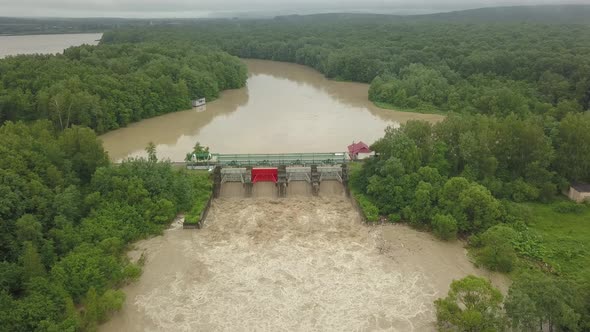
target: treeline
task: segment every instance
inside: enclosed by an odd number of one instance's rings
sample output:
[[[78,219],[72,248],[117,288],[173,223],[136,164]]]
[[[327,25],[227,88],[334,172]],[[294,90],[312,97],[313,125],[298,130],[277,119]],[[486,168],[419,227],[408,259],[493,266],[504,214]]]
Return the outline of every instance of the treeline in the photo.
[[[537,201],[551,201],[560,190],[567,189],[570,180],[590,180],[590,146],[582,142],[590,142],[590,115],[568,114],[561,123],[550,118],[531,117],[523,120],[514,115],[503,118],[483,116],[451,116],[434,125],[423,121],[410,121],[398,128],[389,128],[383,138],[374,143],[371,147],[379,156],[364,162],[362,169],[351,181],[354,188],[360,193],[368,196],[377,207],[381,215],[400,215],[405,220],[419,226],[432,227],[438,233],[453,233],[442,237],[480,233],[501,222],[510,222],[513,217],[509,204],[502,204],[499,199],[514,202]]]
[[[50,119],[58,129],[62,130],[74,125],[90,127],[98,133],[103,133],[149,117],[191,108],[191,99],[205,97],[212,100],[219,96],[220,91],[243,87],[247,78],[246,68],[239,60],[222,52],[217,52],[178,43],[165,45],[153,44],[139,44],[84,46],[69,48],[61,55],[31,55],[10,57],[0,61],[0,124],[6,121]]]
[[[215,46],[236,56],[292,62],[313,67],[330,78],[371,83],[370,100],[402,108],[459,112],[473,114],[550,114],[558,118],[569,112],[582,112],[590,107],[590,25],[561,25],[522,23],[483,24],[407,21],[400,23],[382,16],[375,19],[364,15],[320,15],[298,17],[282,17],[274,20],[232,21],[211,22],[176,28],[136,29],[124,29],[106,33],[103,38],[105,43],[181,40]]]
[[[119,166],[110,164],[101,143],[91,129],[74,126],[57,132],[49,121],[40,121],[29,124],[8,122],[0,127],[0,247],[0,331],[64,331],[91,330],[108,317],[109,313],[120,308],[124,300],[124,294],[115,288],[141,275],[140,265],[129,262],[124,254],[130,242],[159,232],[181,211],[189,211],[197,197],[210,190],[208,176],[197,176],[174,170],[168,163],[158,163],[152,150],[149,160],[131,160]]]

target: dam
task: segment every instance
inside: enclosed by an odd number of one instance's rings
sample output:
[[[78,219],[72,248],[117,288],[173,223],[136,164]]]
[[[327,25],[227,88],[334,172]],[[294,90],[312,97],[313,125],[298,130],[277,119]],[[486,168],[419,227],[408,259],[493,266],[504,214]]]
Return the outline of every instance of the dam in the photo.
[[[231,186],[227,184],[241,184],[243,191],[243,197],[252,197],[256,186],[266,182],[274,183],[276,190],[273,196],[281,198],[287,197],[290,191],[289,186],[303,187],[303,192],[309,192],[314,196],[318,196],[322,187],[321,183],[327,181],[337,181],[346,189],[348,181],[348,170],[347,165],[349,158],[347,153],[299,153],[277,154],[214,154],[205,153],[197,155],[192,155],[191,161],[184,163],[176,163],[190,169],[207,169],[213,172],[213,198],[219,198],[224,188],[233,188],[234,194],[239,186]]]

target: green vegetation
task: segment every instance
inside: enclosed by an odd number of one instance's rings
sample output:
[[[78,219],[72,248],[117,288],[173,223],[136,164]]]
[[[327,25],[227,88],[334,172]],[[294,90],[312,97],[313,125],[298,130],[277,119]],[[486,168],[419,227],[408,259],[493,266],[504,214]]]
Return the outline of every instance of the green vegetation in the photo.
[[[179,40],[217,47],[239,57],[275,60],[302,64],[315,68],[331,79],[371,83],[369,97],[372,101],[389,104],[402,109],[416,109],[427,112],[452,111],[461,113],[528,116],[546,113],[560,120],[567,112],[581,112],[589,106],[590,30],[589,25],[524,23],[489,24],[419,18],[396,19],[385,15],[344,15],[282,16],[273,20],[255,20],[217,21],[178,27],[147,29],[122,29],[104,34],[103,41],[110,44],[144,41],[151,42],[164,42]]]
[[[185,224],[193,224],[195,225],[201,223],[201,214],[205,208],[208,202],[211,197],[211,191],[212,185],[210,179],[209,174],[205,172],[201,173],[196,173],[199,175],[193,175],[191,186],[196,189],[197,193],[194,198],[194,202],[192,207],[190,211],[185,215]]]
[[[590,295],[590,289],[587,278],[581,282],[575,282],[565,279],[557,279],[539,272],[527,272],[516,277],[504,304],[506,315],[514,329],[520,331],[538,331],[546,328],[550,331],[587,331],[590,326],[590,319],[587,300]]]
[[[437,320],[439,331],[498,331],[503,329],[504,323],[501,308],[503,297],[499,290],[495,289],[488,280],[473,276],[469,276],[463,279],[453,281],[446,298],[437,300],[435,304],[437,312]]]
[[[61,55],[34,55],[10,57],[0,60],[0,124],[6,121],[50,119],[60,131],[76,124],[89,127],[100,133],[115,129],[136,121],[162,114],[191,108],[191,100],[202,97],[215,100],[222,90],[244,87],[247,76],[245,66],[237,59],[224,53],[177,43],[164,45],[154,44],[140,44],[85,46],[69,48]]]
[[[352,191],[352,195],[358,204],[364,217],[367,222],[377,222],[379,219],[379,211],[377,207],[363,194]]]
[[[497,225],[490,228],[483,233],[480,238],[480,242],[481,250],[476,251],[477,262],[491,270],[503,272],[511,272],[513,269],[517,259],[516,252],[513,245],[518,233],[511,227],[503,225]]]
[[[590,295],[590,286],[587,279],[583,282],[578,283],[563,279],[557,279],[537,271],[521,273],[515,279],[506,298],[485,279],[471,276],[453,282],[447,297],[436,300],[437,322],[439,331],[553,331],[586,331],[590,326],[589,314],[587,300]]]
[[[157,162],[154,149],[148,159],[129,160],[118,166],[110,164],[100,142],[92,130],[75,126],[57,132],[49,121],[40,121],[29,124],[6,122],[0,129],[0,284],[0,326],[3,331],[62,331],[91,330],[122,306],[125,294],[115,289],[140,275],[140,267],[128,261],[124,253],[129,243],[160,232],[180,211],[188,211],[210,191],[207,177],[174,170],[170,164]]]
[[[531,212],[529,227],[538,238],[543,247],[540,256],[541,260],[550,266],[552,271],[559,274],[576,278],[584,276],[590,276],[590,234],[590,205],[574,205],[569,202],[557,202],[550,204],[529,203],[523,204],[522,208],[528,208]],[[563,213],[562,206],[576,206],[573,211],[569,209]]]

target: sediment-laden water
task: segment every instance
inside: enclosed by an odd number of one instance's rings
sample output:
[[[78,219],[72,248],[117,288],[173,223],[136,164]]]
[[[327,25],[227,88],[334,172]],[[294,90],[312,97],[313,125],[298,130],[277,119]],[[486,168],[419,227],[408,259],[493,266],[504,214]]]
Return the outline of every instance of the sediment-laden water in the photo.
[[[304,66],[286,63],[256,60],[244,60],[250,72],[246,88],[224,92],[218,100],[208,103],[205,110],[199,109],[173,113],[142,121],[103,135],[104,146],[114,161],[131,156],[145,155],[144,149],[150,141],[156,144],[159,157],[181,162],[197,141],[218,153],[277,153],[300,152],[343,152],[352,141],[363,141],[369,144],[382,136],[385,128],[391,125],[395,126],[410,119],[441,120],[442,116],[399,112],[377,108],[368,99],[368,84],[330,81],[314,70]]]
[[[312,197],[299,195],[280,200],[270,197],[242,198],[227,196],[214,201],[205,226],[202,230],[183,230],[177,223],[162,236],[139,242],[131,255],[136,258],[142,253],[147,257],[144,273],[138,282],[126,287],[127,301],[124,308],[102,327],[102,331],[402,331],[432,331],[435,318],[433,300],[446,294],[450,281],[472,274],[492,276],[497,285],[506,287],[505,279],[475,269],[467,258],[462,243],[446,243],[402,225],[368,226],[361,223],[349,200],[340,193]]]

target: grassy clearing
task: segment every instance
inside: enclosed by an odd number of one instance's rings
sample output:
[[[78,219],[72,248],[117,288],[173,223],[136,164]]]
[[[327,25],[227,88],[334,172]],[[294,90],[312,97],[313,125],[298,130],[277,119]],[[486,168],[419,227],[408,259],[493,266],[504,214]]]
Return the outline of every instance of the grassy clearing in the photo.
[[[532,217],[529,224],[530,230],[541,237],[541,243],[544,247],[543,260],[552,266],[552,268],[559,274],[573,277],[590,274],[590,205],[582,205],[579,211],[574,211],[565,213],[558,212],[560,204],[563,205],[564,201],[559,201],[551,204],[531,203],[522,204],[522,206],[527,208],[531,211]]]

